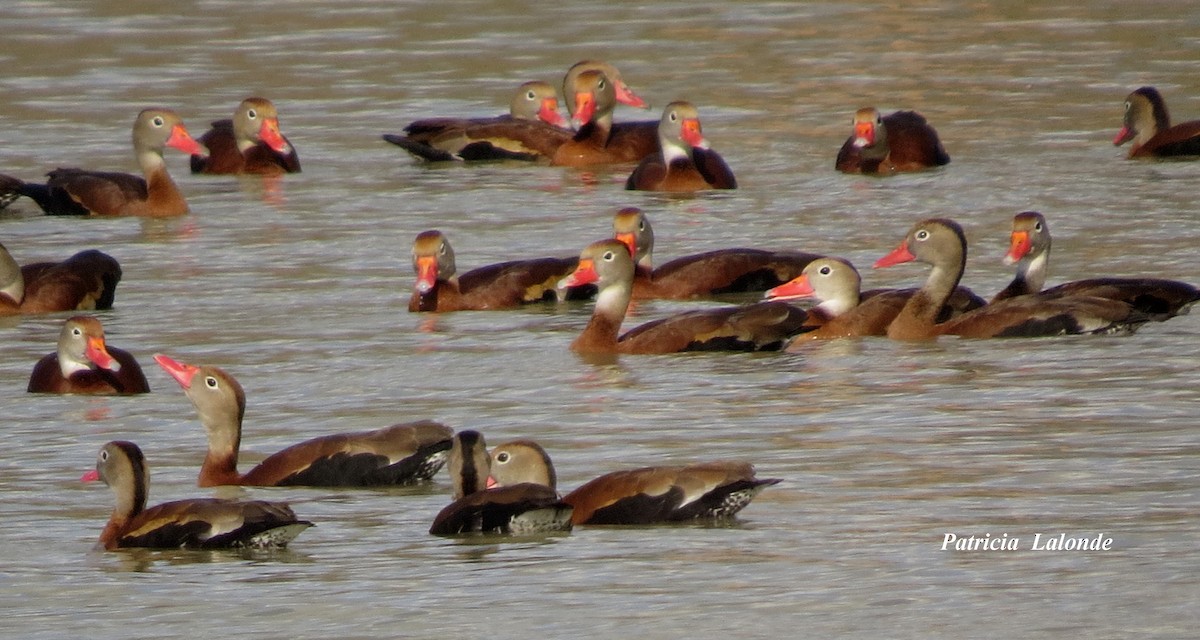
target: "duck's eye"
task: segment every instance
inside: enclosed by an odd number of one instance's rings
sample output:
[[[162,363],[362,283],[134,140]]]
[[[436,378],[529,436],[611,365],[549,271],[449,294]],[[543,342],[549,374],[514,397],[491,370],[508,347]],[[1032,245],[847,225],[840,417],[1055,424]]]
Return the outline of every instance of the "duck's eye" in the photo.
[[[217,379],[213,376],[207,376],[205,379],[205,383],[208,388],[213,389],[218,388],[219,384]]]
[[[72,335],[77,336],[83,335],[82,334],[82,330],[77,327],[76,327],[72,329]]]
[[[918,231],[914,235],[915,239],[919,241],[923,241],[929,239],[930,235],[929,231],[923,229]]]
[[[247,117],[252,120],[253,120],[257,118],[257,113],[255,109],[252,108],[247,111]]]
[[[1039,223],[1036,223],[1034,227],[1035,231],[1041,232],[1043,230],[1043,226],[1042,223],[1038,222]]]
[[[881,125],[882,123],[882,117],[881,115],[877,115],[874,121],[877,126]]]
[[[1125,107],[1125,111],[1128,112],[1131,108],[1131,103],[1130,101],[1126,101],[1124,107]]]
[[[644,231],[646,227],[646,224],[644,220],[643,220],[639,222],[639,226],[638,227],[639,231]]]
[[[607,262],[611,262],[615,258],[615,254],[611,251],[607,251],[602,255],[602,259]]]
[[[819,268],[818,273],[821,275],[831,275],[832,271],[831,267],[827,266],[823,266]]]
[[[536,95],[534,91],[531,90],[526,93],[527,99],[531,101],[536,100]]]
[[[99,455],[99,460],[103,462],[103,461],[107,461],[109,455],[107,450],[102,450]]]
[[[439,247],[439,255],[446,255],[447,251],[447,247],[445,243],[442,243]]]
[[[152,124],[156,127],[161,127],[165,125],[165,120],[160,116],[155,116],[152,120]]]
[[[602,90],[606,88],[607,84],[605,79],[600,79],[597,84],[597,89],[598,89]]]
[[[506,452],[502,452],[496,455],[496,461],[502,464],[507,463],[510,459],[510,455]]]
[[[676,122],[678,119],[678,115],[676,112],[672,112],[669,114],[669,118],[670,122]]]

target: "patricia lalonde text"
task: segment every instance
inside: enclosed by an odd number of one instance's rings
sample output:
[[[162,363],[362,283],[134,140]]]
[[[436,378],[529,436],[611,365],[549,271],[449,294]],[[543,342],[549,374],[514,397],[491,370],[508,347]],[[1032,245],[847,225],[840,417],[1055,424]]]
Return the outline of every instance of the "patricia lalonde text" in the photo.
[[[940,547],[942,551],[1015,551],[1021,550],[1040,551],[1110,551],[1113,546],[1113,539],[1101,533],[1094,536],[1070,536],[1064,533],[1054,534],[1034,533],[1031,544],[1022,547],[1021,538],[1004,534],[994,537],[990,534],[963,536],[953,533],[945,533]]]

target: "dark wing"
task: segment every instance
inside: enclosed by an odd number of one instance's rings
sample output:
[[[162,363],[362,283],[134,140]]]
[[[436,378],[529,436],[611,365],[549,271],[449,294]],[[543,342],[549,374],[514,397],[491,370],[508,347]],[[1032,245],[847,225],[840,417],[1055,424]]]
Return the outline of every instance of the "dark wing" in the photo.
[[[68,168],[60,168],[48,173],[47,187],[52,191],[60,191],[68,195],[72,200],[89,213],[100,215],[118,215],[128,202],[145,200],[149,197],[147,183],[143,178],[129,174],[112,172],[97,172]],[[48,211],[48,213],[76,213],[68,212]]]
[[[737,189],[737,183],[732,171],[721,156],[716,152],[710,149],[693,148],[693,162],[697,170],[711,187],[715,189]]]

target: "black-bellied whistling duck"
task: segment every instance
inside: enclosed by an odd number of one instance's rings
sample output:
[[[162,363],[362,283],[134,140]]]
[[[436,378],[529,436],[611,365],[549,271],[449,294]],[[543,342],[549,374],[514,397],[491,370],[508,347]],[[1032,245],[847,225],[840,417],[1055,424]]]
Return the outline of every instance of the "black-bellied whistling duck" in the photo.
[[[619,331],[631,299],[634,275],[634,263],[627,246],[618,240],[610,239],[591,244],[581,252],[578,268],[563,282],[569,287],[595,283],[599,289],[592,317],[587,326],[570,347],[577,352],[594,353],[657,354],[710,350],[755,351],[780,349],[788,337],[801,331],[806,315],[802,310],[783,303],[766,302],[737,307],[727,307],[687,312],[643,324],[619,336]]]
[[[808,309],[808,325],[814,328],[794,337],[787,350],[799,343],[812,340],[886,335],[888,326],[900,311],[914,290],[890,290],[862,301],[860,291],[861,278],[858,272],[848,261],[838,258],[822,258],[811,262],[800,276],[768,291],[764,297],[774,300],[788,300],[815,297],[819,303]]]
[[[156,362],[179,383],[197,411],[208,437],[208,451],[199,475],[198,485],[202,487],[227,485],[266,486],[373,486],[409,484],[429,480],[443,466],[450,446],[451,428],[429,420],[396,425],[372,431],[342,433],[318,437],[296,444],[270,456],[243,475],[236,470],[245,404],[244,390],[234,378],[217,367],[185,364],[160,354],[154,356]]]
[[[169,175],[163,155],[164,149],[169,146],[190,154],[202,154],[203,148],[188,133],[180,117],[169,109],[145,109],[138,114],[133,127],[133,145],[136,157],[145,178],[123,173],[89,171],[73,168],[59,168],[48,173],[49,180],[44,184],[29,183],[5,176],[0,181],[0,201],[15,194],[32,198],[45,213],[55,215],[99,215],[108,216],[127,215],[160,217],[184,215],[189,211],[186,200]]]
[[[1164,320],[1189,310],[1190,306],[1200,299],[1200,289],[1183,281],[1158,278],[1137,278],[1107,277],[1076,280],[1044,289],[1051,246],[1051,235],[1045,218],[1040,212],[1028,211],[1016,215],[1013,221],[1009,251],[1005,257],[1005,263],[1017,265],[1015,279],[993,298],[993,302],[1026,294],[1036,294],[1045,298],[1057,298],[1083,295],[1120,300],[1156,320]]]
[[[570,67],[564,77],[562,90],[565,96],[571,96],[577,77],[586,71],[600,71],[610,79],[614,86],[615,98],[620,103],[637,108],[649,108],[649,104],[628,86],[618,69],[613,65],[604,61],[594,60],[581,60]],[[573,117],[575,113],[576,105],[568,99],[567,103],[569,114]],[[645,121],[651,129],[657,129],[657,121]]]
[[[73,394],[131,394],[148,393],[150,389],[141,367],[129,352],[106,345],[103,327],[99,320],[91,316],[77,316],[67,319],[60,333],[56,352],[45,355],[35,365],[26,391],[34,393]]]
[[[813,340],[868,336],[885,336],[889,325],[917,289],[874,289],[860,292],[861,276],[851,263],[840,258],[818,258],[807,265],[800,276],[768,291],[764,298],[771,300],[792,300],[812,297],[818,301],[817,305],[808,309],[809,318],[806,324],[815,329],[796,335],[787,349],[792,350],[800,343]],[[965,287],[958,286],[945,306],[939,322],[983,306],[987,303]]]
[[[582,167],[602,164],[625,163],[637,162],[658,150],[657,131],[652,145],[646,142],[643,136],[631,134],[618,136],[614,134],[613,112],[617,102],[615,84],[600,70],[585,70],[574,77],[572,90],[565,95],[568,101],[573,100],[572,121],[577,130],[573,138],[558,145],[551,156],[552,164],[560,166]]]
[[[546,126],[561,129],[561,139],[566,140],[572,133],[564,128],[567,122],[559,112],[556,91],[550,84],[540,81],[531,81],[521,85],[512,96],[509,114],[488,118],[456,118],[442,117],[417,120],[404,127],[405,135],[383,134],[383,139],[403,148],[419,158],[430,161],[481,160],[536,160],[544,156],[535,150],[525,147],[520,141],[503,135],[505,125],[514,121],[541,122]]]
[[[967,242],[961,227],[951,220],[932,218],[917,223],[907,234],[900,246],[876,262],[877,268],[918,260],[934,267],[925,284],[909,300],[887,329],[889,338],[904,340],[929,340],[941,335],[955,335],[972,338],[1004,337],[1028,337],[1098,333],[1131,333],[1149,318],[1123,302],[1089,296],[1081,296],[1047,299],[1034,296],[1022,296],[990,304],[942,323],[937,322],[947,300],[961,278],[966,260]]]
[[[899,111],[883,117],[873,106],[857,110],[853,119],[854,134],[849,137],[840,149],[835,165],[837,170],[847,173],[889,175],[900,172],[917,171],[947,164],[951,161],[935,131],[920,114],[912,111]]]
[[[572,526],[572,508],[560,500],[555,489],[543,483],[510,483],[506,486],[491,488],[488,452],[482,434],[468,430],[455,434],[448,467],[454,486],[454,501],[439,512],[432,523],[430,533],[436,535],[452,535],[470,533],[492,533],[526,535],[569,531]]]
[[[122,276],[120,265],[114,258],[97,250],[82,251],[61,262],[41,262],[20,266],[4,246],[0,243],[0,315],[8,315],[79,310],[97,310],[110,309],[114,302],[116,288]]]
[[[616,101],[636,108],[647,109],[651,106],[628,87],[618,70],[612,65],[603,61],[585,60],[574,64],[564,77],[563,90],[570,117],[574,118],[578,103],[570,98],[574,94],[578,76],[587,71],[598,71],[604,74],[614,85]],[[614,121],[611,125],[609,136],[609,144],[621,148],[631,148],[630,154],[643,158],[657,151],[659,143],[658,132],[659,120],[639,120],[637,121]]]
[[[95,469],[81,476],[84,483],[102,479],[112,490],[116,498],[115,507],[99,538],[98,547],[109,551],[121,548],[272,548],[285,546],[313,523],[299,519],[285,502],[243,501],[206,498],[178,500],[146,508],[149,486],[149,470],[142,451],[133,442],[113,441],[104,445],[99,452]]]
[[[408,308],[410,312],[508,309],[535,302],[588,298],[595,290],[585,286],[559,288],[559,282],[573,271],[577,263],[577,258],[542,258],[512,261],[485,266],[457,275],[454,252],[445,235],[435,229],[419,233],[413,245],[413,265],[417,278]]]
[[[198,139],[207,148],[208,154],[193,154],[190,162],[192,173],[219,174],[248,174],[275,175],[301,172],[297,151],[280,131],[277,109],[271,101],[261,97],[252,97],[244,100],[237,107],[232,118],[212,122],[211,129]]]
[[[644,157],[626,181],[626,190],[658,191],[684,193],[712,189],[737,189],[736,180],[731,170],[720,155],[711,149],[708,142],[703,136],[698,111],[693,104],[678,100],[667,105],[659,125],[659,151]]]
[[[597,477],[562,497],[562,501],[573,507],[572,522],[577,525],[640,525],[678,521],[731,519],[766,487],[779,483],[781,479],[756,477],[752,464],[741,462],[709,462],[689,465],[648,467],[614,472]],[[539,484],[556,489],[556,475],[550,458],[541,446],[531,440],[517,440],[494,447],[491,454],[491,477],[499,487]]]
[[[654,231],[646,215],[637,207],[627,207],[618,211],[613,220],[614,237],[627,245],[632,253],[636,266],[632,299],[684,299],[732,293],[761,292],[797,277],[808,263],[821,256],[802,252],[786,252],[747,248],[727,248],[675,258],[657,268],[653,268]]]
[[[1132,140],[1128,158],[1184,156],[1200,156],[1200,120],[1190,121],[1172,126],[1168,110],[1160,93],[1154,87],[1144,86],[1130,93],[1126,99],[1123,126],[1112,142],[1116,147]]]

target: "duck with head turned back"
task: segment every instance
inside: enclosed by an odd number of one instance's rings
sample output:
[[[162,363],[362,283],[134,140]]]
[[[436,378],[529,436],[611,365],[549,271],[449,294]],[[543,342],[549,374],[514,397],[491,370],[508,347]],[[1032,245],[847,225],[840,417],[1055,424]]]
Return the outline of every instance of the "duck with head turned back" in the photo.
[[[650,105],[640,96],[634,92],[624,80],[619,70],[613,65],[605,61],[586,59],[576,63],[569,68],[563,79],[563,94],[569,96],[575,86],[575,82],[578,76],[587,71],[599,71],[609,78],[614,86],[615,99],[621,103],[635,108],[648,109]],[[652,133],[657,127],[657,121],[646,121],[643,125],[648,125]],[[575,116],[575,104],[568,101],[568,110],[571,116]]]
[[[835,163],[836,169],[840,172],[884,175],[921,170],[948,164],[950,159],[936,133],[923,116],[913,111],[899,111],[883,117],[873,106],[857,110],[853,120],[854,132],[841,147]]]
[[[658,148],[657,137],[652,147],[640,137],[614,135],[615,128],[613,112],[617,102],[615,84],[600,70],[586,70],[574,77],[572,87],[565,97],[569,102],[573,100],[572,122],[577,131],[571,139],[557,146],[552,155],[552,164],[559,166],[584,167],[593,165],[638,162],[649,153],[655,152]]]
[[[0,202],[21,194],[33,199],[45,213],[55,215],[141,216],[160,217],[185,215],[189,211],[186,200],[169,175],[162,153],[169,146],[190,154],[200,154],[204,150],[188,133],[180,117],[169,109],[146,109],[139,113],[133,127],[133,145],[136,157],[144,177],[121,173],[89,171],[75,168],[60,168],[48,173],[48,181],[44,184],[27,183],[7,176],[0,176]]]
[[[1028,294],[1035,294],[1043,298],[1056,298],[1085,295],[1118,300],[1126,303],[1155,320],[1165,320],[1188,311],[1200,297],[1200,289],[1183,281],[1157,278],[1102,277],[1077,280],[1044,289],[1051,246],[1051,235],[1045,218],[1040,212],[1028,211],[1015,215],[1010,238],[1010,248],[1004,259],[1007,264],[1016,264],[1016,274],[1013,281],[993,298],[993,302]]]
[[[797,277],[808,263],[820,256],[803,252],[787,252],[748,248],[726,248],[675,258],[653,269],[654,231],[646,214],[636,207],[626,207],[617,212],[613,221],[614,237],[628,246],[636,265],[632,299],[684,299],[734,293],[759,292],[781,284]]]
[[[788,350],[803,342],[823,339],[887,335],[888,326],[917,289],[874,289],[860,292],[861,276],[850,262],[840,258],[818,258],[807,265],[800,276],[768,291],[764,296],[770,300],[787,300],[815,298],[818,304],[808,310],[809,319],[807,323],[813,330],[798,334],[789,345]],[[955,290],[944,307],[939,322],[983,306],[987,303],[961,284]]]
[[[38,361],[32,372],[26,391],[33,393],[76,394],[133,394],[148,393],[150,389],[141,367],[129,352],[107,345],[103,328],[99,320],[91,316],[74,316],[65,322],[59,336],[56,352],[46,355]]]
[[[430,480],[443,465],[450,447],[451,429],[439,423],[428,420],[395,425],[377,430],[341,433],[313,438],[275,453],[244,474],[237,471],[246,395],[238,381],[218,367],[189,365],[160,354],[153,356],[159,365],[178,382],[197,411],[208,438],[208,450],[197,483],[202,487],[229,485],[258,486],[370,486],[404,485]]]
[[[645,156],[626,180],[626,190],[658,191],[684,193],[712,189],[737,189],[736,180],[731,170],[720,155],[711,149],[708,142],[703,136],[698,111],[693,104],[682,101],[669,103],[663,113],[658,130],[659,140],[659,152]]]
[[[1144,86],[1130,93],[1126,99],[1123,126],[1112,142],[1116,147],[1132,140],[1128,158],[1187,156],[1200,156],[1200,120],[1190,121],[1172,126],[1168,110],[1160,93],[1154,87]]]
[[[490,470],[490,460],[482,434],[468,429],[455,434],[448,467],[454,484],[454,501],[439,512],[431,525],[430,533],[434,535],[451,535],[475,533],[488,533],[529,535],[569,531],[572,527],[572,508],[560,500],[556,491],[545,483],[522,482],[494,488]]]
[[[586,353],[663,354],[687,351],[756,351],[781,349],[787,338],[802,330],[806,315],[803,311],[784,303],[770,302],[685,312],[647,323],[620,335],[620,328],[632,297],[634,264],[628,248],[618,240],[610,239],[591,244],[581,253],[578,267],[562,284],[569,286],[596,284],[599,289],[592,317],[587,326],[571,346],[574,351]]]
[[[284,547],[313,523],[299,519],[288,505],[281,502],[228,500],[207,498],[182,500],[146,507],[149,487],[149,471],[143,454],[138,446],[128,441],[112,441],[103,446],[98,455],[96,468],[81,477],[84,482],[103,480],[112,490],[116,498],[116,504],[108,522],[101,534],[97,546],[105,550],[124,548],[269,548]]]
[[[485,266],[457,275],[454,251],[443,233],[435,229],[419,233],[414,242],[412,259],[417,278],[408,308],[410,312],[439,312],[508,309],[531,303],[558,300],[585,299],[594,294],[594,287],[560,287],[559,282],[573,271],[577,262],[576,258],[541,258],[510,261]]]
[[[573,508],[572,520],[575,525],[640,525],[697,520],[731,520],[766,487],[779,483],[781,479],[756,477],[753,466],[748,463],[715,461],[688,465],[647,467],[613,472],[597,477],[562,497],[562,501]],[[491,476],[498,487],[542,484],[555,489],[556,475],[549,456],[541,446],[531,440],[517,440],[494,447],[491,454]]]
[[[253,97],[241,101],[234,113],[233,118],[212,122],[211,129],[198,140],[207,148],[208,154],[193,154],[190,161],[192,173],[219,174],[246,174],[277,175],[285,173],[298,173],[301,169],[296,150],[280,131],[277,109],[273,103],[265,98]]]
[[[570,99],[576,86],[578,76],[587,71],[597,71],[604,74],[614,85],[615,98],[618,103],[642,109],[650,109],[649,103],[633,92],[623,79],[621,73],[612,65],[603,61],[585,60],[574,64],[564,77],[563,90],[569,114],[574,118],[577,105],[576,101]],[[639,120],[635,121],[614,121],[611,125],[609,136],[609,144],[616,147],[632,149],[628,155],[643,158],[658,151],[659,147],[659,120]]]
[[[112,308],[115,298],[115,291],[122,275],[121,267],[113,257],[97,250],[82,251],[61,262],[40,262],[19,266],[7,249],[0,243],[0,315],[28,314],[80,310],[102,310]]]
[[[516,122],[542,124],[538,128],[547,136],[565,141],[572,133],[564,128],[566,121],[558,111],[558,102],[555,89],[547,83],[540,81],[530,81],[519,86],[511,99],[509,114],[487,118],[461,118],[439,117],[416,120],[404,127],[404,135],[384,134],[383,139],[405,149],[418,158],[429,161],[536,160],[545,156],[506,134],[508,126]]]
[[[933,266],[929,277],[920,290],[913,294],[888,328],[888,337],[902,340],[929,340],[941,335],[955,335],[972,338],[1004,337],[1032,337],[1071,334],[1102,334],[1131,333],[1149,318],[1123,302],[1088,296],[1078,296],[1056,299],[1022,296],[990,304],[942,323],[937,322],[946,302],[961,278],[966,260],[967,242],[961,227],[949,219],[931,218],[920,222],[910,229],[900,246],[876,262],[876,268],[917,260]]]

